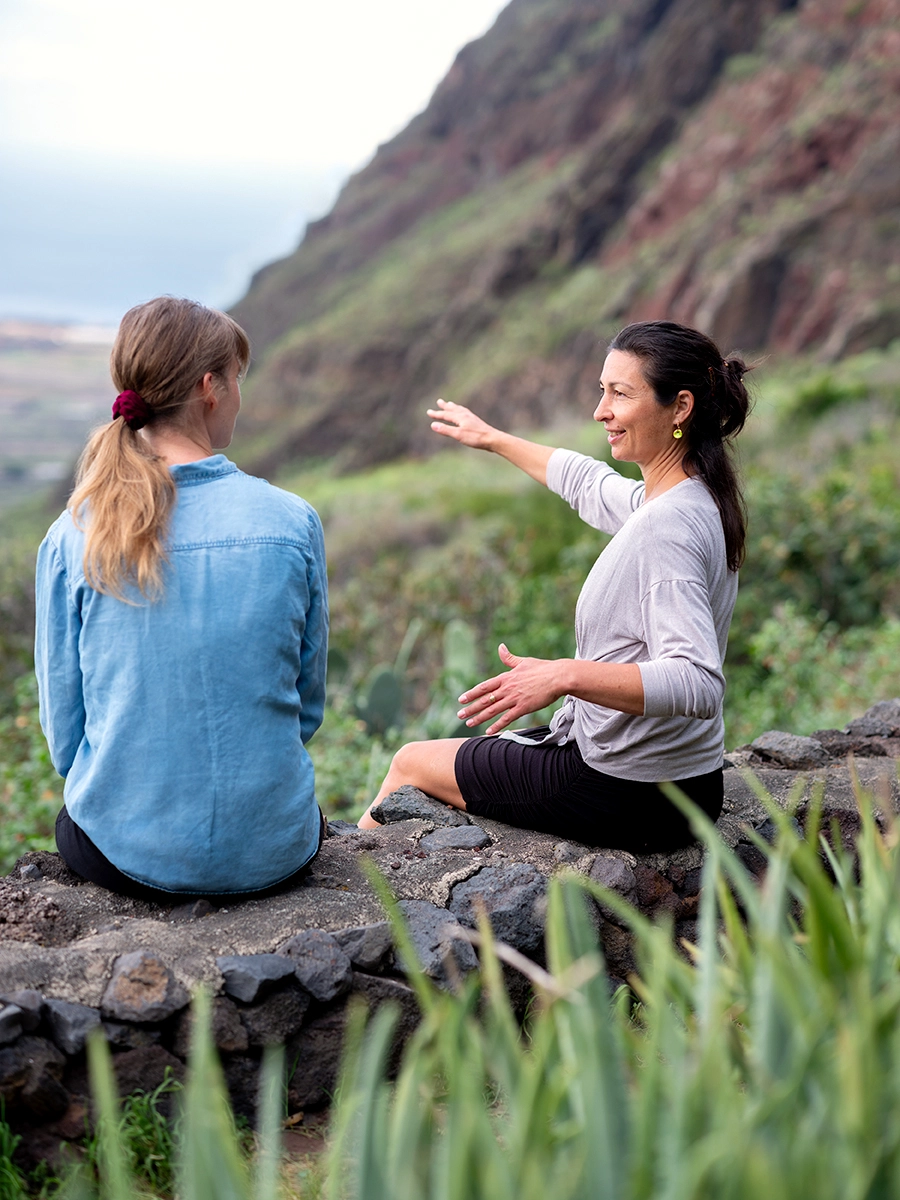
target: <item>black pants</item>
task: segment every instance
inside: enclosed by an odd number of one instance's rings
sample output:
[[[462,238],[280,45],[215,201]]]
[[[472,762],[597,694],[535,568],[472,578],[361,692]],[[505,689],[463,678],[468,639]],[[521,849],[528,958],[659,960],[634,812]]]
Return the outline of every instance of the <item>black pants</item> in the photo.
[[[66,864],[74,873],[115,893],[168,906],[202,897],[218,904],[232,903],[246,899],[262,898],[286,890],[300,882],[313,860],[311,859],[290,876],[262,890],[214,894],[206,892],[177,892],[154,888],[125,875],[108,860],[85,833],[73,822],[64,805],[57,817],[55,828],[57,847]],[[317,854],[326,835],[327,823],[322,810]]]
[[[634,853],[669,851],[689,845],[694,839],[688,821],[655,783],[620,779],[586,766],[574,741],[561,745],[526,745],[502,737],[473,737],[461,745],[455,761],[455,775],[468,812],[514,826],[564,837],[589,845],[624,849]],[[707,774],[671,781],[715,822],[723,806],[723,774],[721,767]],[[536,741],[550,731],[548,726],[517,732]]]

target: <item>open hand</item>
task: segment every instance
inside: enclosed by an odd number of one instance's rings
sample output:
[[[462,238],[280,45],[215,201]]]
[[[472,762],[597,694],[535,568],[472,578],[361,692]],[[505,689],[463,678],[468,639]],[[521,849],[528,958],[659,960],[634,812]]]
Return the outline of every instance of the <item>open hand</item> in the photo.
[[[432,417],[431,429],[435,432],[450,437],[464,445],[479,449],[492,450],[494,440],[499,431],[488,424],[464,406],[438,398],[438,408],[426,410],[428,416]]]
[[[489,735],[500,732],[517,719],[551,704],[566,693],[566,688],[561,683],[561,663],[556,660],[545,660],[516,656],[509,651],[504,643],[497,648],[500,659],[510,670],[506,673],[482,682],[459,697],[459,702],[465,706],[457,714],[470,728],[489,720],[493,722],[485,732]]]

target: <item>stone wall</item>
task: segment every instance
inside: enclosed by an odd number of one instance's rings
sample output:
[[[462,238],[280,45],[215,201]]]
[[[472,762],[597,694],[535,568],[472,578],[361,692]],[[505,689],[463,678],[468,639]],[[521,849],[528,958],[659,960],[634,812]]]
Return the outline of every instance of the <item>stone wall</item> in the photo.
[[[168,908],[115,896],[72,875],[55,853],[31,852],[0,883],[0,1094],[33,1159],[52,1156],[61,1141],[82,1135],[88,1090],[84,1050],[87,1034],[100,1025],[112,1049],[121,1092],[154,1088],[169,1069],[181,1079],[190,1038],[190,993],[202,983],[214,994],[214,1034],[236,1110],[253,1118],[261,1050],[269,1043],[285,1043],[291,1112],[326,1106],[335,1084],[348,1001],[357,995],[373,1006],[390,999],[401,1009],[397,1052],[417,1020],[416,1000],[393,947],[389,925],[363,871],[362,858],[369,855],[399,897],[424,969],[439,985],[476,966],[475,952],[462,931],[475,925],[475,898],[486,907],[497,937],[533,958],[541,959],[546,881],[562,867],[573,869],[620,893],[648,915],[671,913],[678,937],[694,938],[703,855],[698,845],[670,854],[630,855],[471,818],[410,788],[402,788],[382,805],[383,829],[364,832],[338,820],[301,885],[281,895],[216,908],[205,900]],[[900,700],[879,703],[844,731],[823,731],[807,739],[771,732],[726,759],[724,811],[718,825],[721,835],[754,874],[761,875],[766,863],[747,830],[772,837],[773,825],[747,780],[748,767],[782,807],[797,799],[796,818],[803,821],[813,784],[823,785],[825,822],[835,820],[848,844],[859,827],[852,775],[896,812],[900,809],[896,759],[900,758]],[[609,910],[597,910],[610,975],[623,980],[633,968],[630,937]],[[510,976],[513,992],[525,1002],[524,980]]]

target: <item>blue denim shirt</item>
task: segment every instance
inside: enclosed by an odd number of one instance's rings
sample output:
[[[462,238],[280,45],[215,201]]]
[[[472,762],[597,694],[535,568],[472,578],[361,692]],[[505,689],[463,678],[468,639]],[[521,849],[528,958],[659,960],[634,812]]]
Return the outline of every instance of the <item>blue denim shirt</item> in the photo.
[[[241,472],[221,454],[172,468],[178,492],[167,543],[168,560],[163,597],[151,603],[134,590],[129,604],[92,590],[83,574],[84,536],[66,511],[49,530],[38,554],[36,662],[42,723],[56,770],[65,778],[65,803],[72,819],[120,871],[153,887],[175,891],[222,893],[253,890],[272,885],[299,869],[317,850],[319,827],[312,762],[304,746],[323,719],[327,642],[327,589],[322,528],[316,513],[304,500]]]

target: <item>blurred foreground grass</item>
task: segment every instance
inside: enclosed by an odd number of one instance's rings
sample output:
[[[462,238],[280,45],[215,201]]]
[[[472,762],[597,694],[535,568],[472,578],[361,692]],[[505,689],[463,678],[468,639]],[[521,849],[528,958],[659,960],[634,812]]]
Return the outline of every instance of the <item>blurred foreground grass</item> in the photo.
[[[900,841],[890,815],[880,829],[869,796],[859,794],[862,829],[855,849],[843,848],[836,830],[820,830],[815,799],[800,836],[787,812],[768,802],[778,832],[774,847],[758,842],[768,864],[761,887],[702,817],[694,816],[706,853],[696,939],[676,946],[670,920],[652,924],[618,896],[565,872],[549,883],[545,966],[494,942],[486,922],[472,936],[480,950],[481,968],[445,992],[419,971],[411,975],[423,1015],[392,1081],[386,1074],[398,1014],[385,1005],[373,1017],[357,1007],[348,1018],[344,1068],[332,1113],[328,1156],[300,1178],[286,1171],[279,1149],[283,1061],[270,1054],[262,1075],[259,1131],[252,1145],[233,1123],[209,1029],[209,1001],[200,995],[188,1079],[169,1152],[175,1194],[182,1200],[397,1200],[797,1200],[889,1200],[900,1192]],[[142,1170],[117,1105],[105,1043],[97,1041],[90,1052],[98,1123],[93,1154],[62,1187],[43,1194],[109,1200],[160,1194]],[[611,910],[635,938],[638,974],[612,993],[597,938],[594,900]],[[521,1025],[505,990],[503,966],[527,975],[534,998]],[[19,1200],[26,1180],[5,1155],[13,1139],[0,1129],[2,1196]],[[386,882],[374,876],[406,962],[414,962],[412,947]]]

